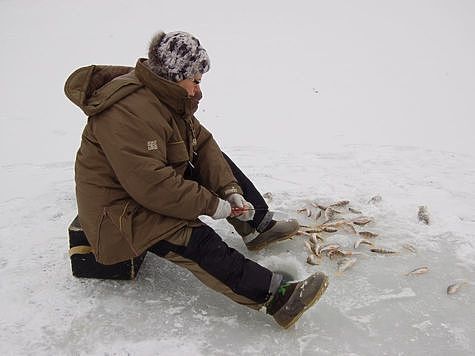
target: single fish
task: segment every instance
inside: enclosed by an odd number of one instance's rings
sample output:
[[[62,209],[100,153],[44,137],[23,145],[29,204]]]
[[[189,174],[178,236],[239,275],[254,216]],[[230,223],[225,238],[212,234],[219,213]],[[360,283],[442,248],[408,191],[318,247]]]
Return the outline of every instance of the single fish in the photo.
[[[338,244],[329,244],[322,246],[319,251],[320,254],[333,250],[338,250],[341,246]]]
[[[363,243],[364,244],[369,244],[367,245],[373,246],[374,244],[370,240],[364,239],[359,239],[359,240],[355,242],[354,247],[356,250],[359,246],[359,245]]]
[[[459,282],[452,284],[447,287],[447,293],[448,295],[456,293],[461,287],[469,283],[465,282],[467,281],[462,281],[460,282]]]
[[[320,263],[320,258],[318,257],[314,254],[309,254],[307,258],[307,263],[313,265],[319,265]]]
[[[334,227],[325,226],[327,227],[323,227],[323,230],[324,232],[333,233],[338,231],[338,229]]]
[[[324,206],[320,204],[316,203],[311,203],[312,206],[319,209],[324,211],[325,210],[327,209],[327,206]]]
[[[382,197],[379,195],[375,195],[377,196],[373,196],[369,201],[369,203],[374,203],[372,204],[378,203],[382,201]]]
[[[310,209],[306,208],[301,208],[303,209],[298,209],[297,212],[300,213],[304,213],[308,216],[306,217],[311,217],[312,212],[311,211]]]
[[[341,200],[343,201],[339,201],[330,205],[330,207],[343,207],[349,204],[349,201],[347,200]]]
[[[368,231],[362,231],[357,233],[359,234],[359,235],[365,238],[374,238],[378,236],[378,235],[379,234]]]
[[[312,232],[311,229],[309,233],[309,231],[298,230],[296,234],[298,235],[302,235],[310,237],[312,236],[310,232]]]
[[[328,207],[324,212],[326,220],[329,221],[333,220],[336,214],[341,214],[341,212],[337,210],[332,208],[333,207]]]
[[[361,217],[356,219],[352,220],[353,224],[360,226],[363,226],[367,224],[372,221],[372,220],[366,217]]]
[[[338,253],[344,256],[361,255],[363,254],[360,252],[348,250],[339,249],[335,251],[339,252]]]
[[[313,251],[316,256],[321,257],[321,253],[320,253],[322,246],[323,245],[318,244],[316,246],[315,244]]]
[[[394,254],[398,252],[392,250],[381,248],[371,248],[370,251],[375,253],[386,254]]]
[[[320,251],[322,247],[322,245],[318,243],[315,245],[314,246],[313,251],[316,256],[321,257],[321,255]]]
[[[356,234],[357,234],[357,232],[355,228],[351,223],[347,222],[345,222],[342,226],[344,230],[345,230],[351,233]]]
[[[314,252],[314,246],[308,241],[306,241],[304,242],[305,246],[309,252],[313,254]]]
[[[309,241],[314,245],[316,245],[318,242],[316,238],[315,234],[310,234],[311,236],[309,237]]]
[[[340,274],[355,264],[357,260],[356,258],[344,258],[337,263],[338,267],[337,269]]]
[[[402,247],[414,253],[416,253],[417,252],[415,247],[413,245],[405,243],[405,244],[402,245]]]
[[[420,221],[427,225],[430,223],[430,216],[428,210],[426,206],[419,206],[418,215],[418,217],[419,221]]]
[[[319,226],[315,227],[317,228],[309,229],[304,231],[302,230],[298,230],[304,233],[305,235],[310,236],[309,234],[316,233],[317,233],[317,234],[322,232],[323,231],[321,227]]]
[[[324,239],[317,234],[316,233],[312,233],[310,239],[309,239],[311,243],[314,243],[312,244],[316,245],[318,244],[318,240],[324,241],[322,240]]]
[[[355,228],[354,227],[351,223],[344,219],[339,219],[341,220],[332,221],[334,222],[322,224],[323,227],[326,227],[338,229],[341,228],[345,230],[355,234],[357,233]],[[335,232],[337,231],[333,231],[331,232]]]
[[[315,216],[315,220],[318,221],[318,220],[322,215],[322,211],[323,210],[319,209],[316,214]]]
[[[361,214],[362,212],[358,210],[351,207],[349,207],[348,210],[352,213],[357,214]]]
[[[331,222],[326,222],[328,223],[321,224],[321,226],[332,227],[333,227],[337,228],[341,226],[345,223],[348,222],[344,219],[340,219],[338,220],[334,220]]]
[[[411,275],[417,275],[426,273],[430,270],[429,269],[427,266],[422,266],[424,267],[419,267],[405,274],[406,276]]]

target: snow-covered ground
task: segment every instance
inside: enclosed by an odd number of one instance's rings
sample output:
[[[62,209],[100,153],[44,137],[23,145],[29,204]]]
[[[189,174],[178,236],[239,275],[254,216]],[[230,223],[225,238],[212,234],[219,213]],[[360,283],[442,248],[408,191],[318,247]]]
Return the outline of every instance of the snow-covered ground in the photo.
[[[74,279],[70,274],[67,250],[66,227],[75,214],[71,161],[52,164],[2,165],[1,180],[10,186],[2,198],[1,250],[1,327],[0,340],[2,353],[20,354],[27,353],[52,354],[76,353],[91,354],[227,354],[351,354],[367,355],[396,354],[418,354],[424,351],[439,355],[472,354],[474,349],[475,251],[473,240],[475,228],[475,166],[473,157],[406,147],[380,146],[348,146],[338,152],[288,154],[262,149],[230,147],[228,151],[263,191],[271,191],[273,196],[270,206],[282,216],[296,217],[304,224],[314,224],[313,220],[295,211],[316,201],[325,204],[344,199],[351,200],[351,205],[375,219],[366,229],[381,234],[376,239],[378,245],[400,251],[396,256],[373,255],[362,245],[358,250],[365,252],[353,267],[336,277],[336,263],[326,259],[319,267],[306,264],[305,237],[298,237],[258,253],[247,252],[240,239],[225,221],[213,224],[225,241],[249,257],[271,268],[283,268],[302,278],[319,269],[330,275],[330,286],[320,302],[305,314],[293,330],[282,331],[270,317],[235,304],[203,286],[188,272],[152,255],[147,257],[136,281],[122,282]],[[417,221],[417,209],[420,204],[428,205],[433,223],[427,226]],[[335,240],[349,247],[357,239],[347,233],[326,234],[328,242]],[[471,282],[455,294],[447,297],[446,287],[459,279]],[[409,270],[424,265],[430,268],[429,273],[419,276],[404,276]],[[36,189],[14,189],[18,185],[28,185],[27,181],[36,181]],[[408,242],[417,248],[415,255],[401,247]],[[367,202],[373,195],[381,195],[382,201],[375,204]]]
[[[321,354],[362,355],[472,355],[475,351],[475,144],[473,139],[475,108],[475,4],[471,1],[387,1],[223,2],[187,2],[160,4],[155,1],[0,1],[1,86],[0,91],[0,354],[187,355],[304,355]],[[281,330],[269,316],[239,306],[203,286],[190,273],[154,256],[147,256],[136,281],[124,282],[76,279],[71,276],[68,253],[67,226],[76,214],[73,172],[74,159],[85,118],[61,93],[65,77],[78,66],[94,63],[133,65],[137,57],[146,56],[146,42],[157,29],[184,30],[197,34],[212,58],[212,69],[203,79],[204,101],[197,115],[262,192],[272,192],[271,208],[281,217],[295,217],[308,226],[315,222],[296,211],[315,203],[328,204],[343,199],[375,220],[366,229],[378,233],[378,245],[399,251],[393,256],[374,255],[364,245],[357,249],[364,252],[353,267],[337,277],[335,261],[325,260],[319,267],[306,264],[305,237],[300,236],[258,253],[248,252],[228,223],[209,221],[232,247],[269,268],[287,269],[300,279],[319,269],[330,275],[330,286],[320,301],[290,330]],[[325,235],[327,239],[351,247],[356,237],[340,232]],[[428,226],[417,221],[418,206],[427,205],[432,221]],[[447,296],[447,285],[464,280],[468,282],[457,294]],[[428,265],[430,272],[417,276],[404,276],[409,270]],[[416,246],[416,254],[402,248],[405,242]],[[375,194],[383,197],[380,203],[368,203]]]

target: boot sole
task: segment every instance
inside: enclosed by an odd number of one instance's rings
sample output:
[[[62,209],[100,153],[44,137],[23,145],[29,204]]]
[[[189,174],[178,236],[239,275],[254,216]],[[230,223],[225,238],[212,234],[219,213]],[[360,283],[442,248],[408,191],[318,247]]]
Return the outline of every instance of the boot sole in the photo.
[[[298,227],[296,230],[276,240],[270,241],[263,241],[262,243],[251,246],[246,246],[249,251],[257,251],[262,249],[271,244],[289,239],[290,238],[295,235],[298,231]]]
[[[303,313],[315,304],[321,297],[326,290],[329,284],[327,275],[325,276],[321,287],[309,303],[293,318],[286,324],[284,325],[280,324],[283,328],[287,329],[294,325],[303,314]]]

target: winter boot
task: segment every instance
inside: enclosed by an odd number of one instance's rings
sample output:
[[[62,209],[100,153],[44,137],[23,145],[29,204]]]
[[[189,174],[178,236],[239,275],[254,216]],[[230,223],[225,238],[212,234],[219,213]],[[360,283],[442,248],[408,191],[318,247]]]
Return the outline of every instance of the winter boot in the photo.
[[[293,219],[283,221],[274,221],[274,220],[270,223],[268,228],[251,239],[246,236],[244,239],[246,245],[249,250],[255,251],[259,250],[263,248],[267,245],[271,243],[284,240],[289,238],[293,236],[298,230],[300,226],[297,220]]]
[[[267,313],[272,316],[278,324],[287,329],[295,323],[307,309],[317,302],[325,291],[328,285],[328,277],[320,271],[313,274],[303,281],[297,282],[285,283],[281,284],[277,291],[266,304]]]

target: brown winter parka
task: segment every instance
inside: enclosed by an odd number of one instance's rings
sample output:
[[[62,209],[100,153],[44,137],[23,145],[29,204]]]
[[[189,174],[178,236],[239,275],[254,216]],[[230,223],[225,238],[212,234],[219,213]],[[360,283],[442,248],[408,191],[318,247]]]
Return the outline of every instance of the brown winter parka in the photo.
[[[242,193],[215,140],[193,115],[197,107],[197,101],[187,96],[187,91],[175,83],[157,76],[149,69],[146,59],[139,59],[135,68],[114,66],[89,66],[78,69],[66,80],[65,91],[68,98],[81,108],[88,117],[75,163],[76,196],[80,221],[98,262],[105,264],[112,264],[138,256],[159,241],[179,234],[185,238],[191,236],[191,227],[201,225],[198,215],[212,215],[218,206],[218,197],[224,198],[233,193]],[[199,175],[199,182],[183,178],[190,161]]]

